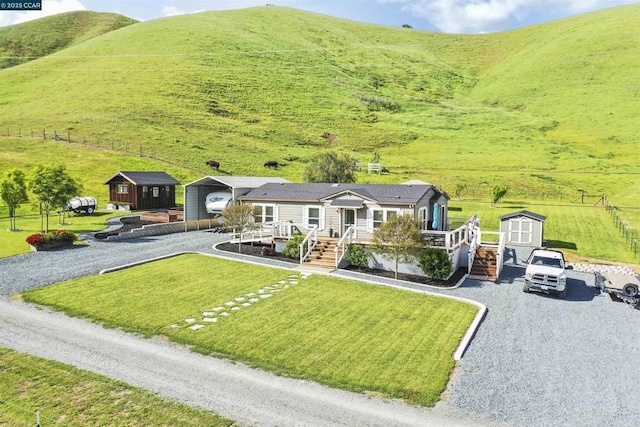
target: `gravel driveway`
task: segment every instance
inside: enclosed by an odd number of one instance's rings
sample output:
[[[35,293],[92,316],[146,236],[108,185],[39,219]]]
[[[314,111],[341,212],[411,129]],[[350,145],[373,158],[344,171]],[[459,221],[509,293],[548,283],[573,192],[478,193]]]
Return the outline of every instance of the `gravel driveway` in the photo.
[[[347,398],[359,399],[364,396],[328,389],[333,397],[315,397],[319,386],[309,383],[307,388],[294,381],[260,373],[255,376],[257,388],[269,384],[271,388],[254,401],[253,385],[246,385],[247,402],[257,407],[246,413],[221,411],[222,415],[260,425],[271,425],[271,415],[300,412],[300,419],[280,419],[278,425],[451,425],[501,424],[519,426],[619,426],[640,425],[640,414],[637,410],[640,376],[635,368],[640,356],[640,345],[633,334],[640,328],[640,312],[597,292],[593,285],[593,275],[569,271],[569,292],[566,300],[539,294],[522,293],[523,267],[505,266],[500,284],[468,280],[459,289],[446,291],[434,289],[428,290],[471,299],[488,305],[488,313],[461,361],[448,390],[447,397],[431,411],[422,411],[416,424],[414,408],[404,414],[405,406],[400,404],[400,418],[371,417],[365,416],[371,409],[365,405],[356,410],[327,405],[328,400],[338,404]],[[29,254],[0,260],[0,293],[8,294],[57,282],[64,279],[96,273],[105,268],[180,251],[212,252],[211,245],[226,237],[215,233],[193,232],[132,241],[98,242],[68,251]],[[139,372],[133,367],[118,370],[116,361],[106,374],[215,411],[225,406],[240,408],[244,403],[226,401],[195,378],[187,377],[186,381],[195,392],[192,396],[178,383],[182,374],[158,379],[162,386],[145,382],[157,372]],[[167,350],[190,353],[166,344],[131,338],[133,352],[150,344],[163,346],[159,352],[170,358],[178,357]],[[0,331],[0,345],[17,346],[23,341],[14,332],[21,324],[14,322],[12,326]],[[100,372],[98,364],[111,362],[111,355],[98,354],[85,368]],[[208,379],[215,383],[215,376],[242,366],[227,364]],[[192,367],[197,376],[204,367],[199,355],[183,356],[198,358]],[[287,397],[268,397],[290,388],[298,393]],[[372,400],[393,413],[398,410],[392,403]],[[93,339],[111,332],[103,330],[89,336]],[[88,348],[80,359],[89,358],[94,350]],[[71,363],[82,367],[82,361],[71,358]],[[225,363],[214,359],[203,358],[212,364]],[[344,417],[332,418],[335,411],[343,413]],[[317,418],[322,411],[330,418]],[[400,284],[385,278],[382,282]],[[313,412],[316,402],[320,412]],[[239,371],[231,375],[246,375]]]

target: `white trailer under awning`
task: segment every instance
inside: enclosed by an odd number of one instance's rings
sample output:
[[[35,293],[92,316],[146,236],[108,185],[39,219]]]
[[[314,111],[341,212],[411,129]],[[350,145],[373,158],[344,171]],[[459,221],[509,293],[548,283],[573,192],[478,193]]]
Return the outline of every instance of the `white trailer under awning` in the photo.
[[[231,191],[220,191],[209,193],[205,198],[205,204],[207,213],[215,214],[219,214],[230,204],[233,197]]]

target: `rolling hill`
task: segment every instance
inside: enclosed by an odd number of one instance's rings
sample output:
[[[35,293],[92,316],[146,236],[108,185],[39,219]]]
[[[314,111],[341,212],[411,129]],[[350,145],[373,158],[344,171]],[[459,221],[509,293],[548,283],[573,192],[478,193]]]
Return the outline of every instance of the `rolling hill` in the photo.
[[[137,22],[130,18],[117,14],[80,11],[65,13],[7,27],[0,28],[0,69],[14,66],[47,55],[106,33]]]
[[[638,195],[639,125],[634,118],[640,106],[637,85],[640,3],[508,32],[486,35],[449,35],[358,23],[282,7],[265,7],[173,17],[132,25],[95,37],[42,58],[0,72],[0,133],[47,129],[104,144],[133,147],[200,169],[208,158],[219,160],[226,174],[274,174],[300,181],[304,167],[321,150],[332,148],[348,152],[365,165],[377,148],[390,174],[378,176],[359,175],[359,179],[389,182],[418,178],[441,185],[450,192],[457,183],[466,184],[469,195],[485,195],[493,184],[507,184],[513,196],[567,198],[582,189],[632,201]],[[280,171],[266,172],[261,165],[269,159],[286,163]]]

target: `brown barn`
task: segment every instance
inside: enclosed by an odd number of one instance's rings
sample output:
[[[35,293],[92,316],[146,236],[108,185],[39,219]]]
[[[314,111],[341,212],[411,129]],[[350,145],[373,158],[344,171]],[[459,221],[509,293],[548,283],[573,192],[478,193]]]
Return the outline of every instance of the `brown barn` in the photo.
[[[131,209],[145,209],[168,208],[175,207],[175,186],[180,184],[177,180],[164,172],[140,172],[120,171],[105,182],[105,185],[109,185],[110,201],[120,203],[127,203],[131,205]]]

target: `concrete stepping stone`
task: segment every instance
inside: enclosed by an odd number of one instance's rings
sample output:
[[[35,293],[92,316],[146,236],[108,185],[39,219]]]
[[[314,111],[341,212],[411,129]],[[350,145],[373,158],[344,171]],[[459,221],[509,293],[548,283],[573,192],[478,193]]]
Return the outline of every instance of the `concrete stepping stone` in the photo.
[[[216,312],[224,310],[224,307],[219,306],[212,309],[212,310]]]
[[[184,320],[188,323],[193,323],[197,320],[194,318],[187,318]]]
[[[219,319],[214,317],[214,318],[208,317],[210,318],[205,318],[204,317],[203,322],[217,322],[218,320]]]
[[[237,302],[240,302],[245,301],[246,298],[242,297],[237,297],[239,298],[235,298],[236,303]]]
[[[242,306],[247,307],[251,306],[251,304],[247,302],[246,302],[242,304]]]
[[[205,311],[206,312],[202,312],[202,315],[206,317],[208,316],[212,316],[216,314],[217,313],[213,312]]]
[[[290,280],[289,284],[290,283],[291,284],[295,284],[293,285],[300,283],[296,280]]]
[[[281,280],[277,283],[284,284],[286,284],[286,281],[285,280]]]
[[[225,317],[230,315],[231,314],[227,312],[223,312],[218,315],[222,316],[226,316]]]
[[[285,289],[290,287],[290,285],[286,284],[288,285],[284,285],[284,287]]]
[[[267,299],[265,298],[269,298],[273,296],[272,294],[264,294],[260,295],[260,298]]]
[[[232,311],[236,311],[240,310],[240,307],[236,306],[231,308]]]
[[[264,294],[265,292],[265,290],[263,289],[259,289],[258,292],[258,294]]]
[[[176,324],[173,324],[169,326],[172,328],[179,328],[180,326]]]
[[[236,302],[235,301],[229,301],[224,304],[228,306],[232,306],[236,305]]]
[[[247,293],[246,296],[249,297],[253,297],[257,294],[253,292],[249,293]]]
[[[204,325],[199,324],[195,324],[191,326],[188,328],[195,331],[200,329],[204,327]]]
[[[251,298],[249,301],[249,302],[254,303],[258,302],[260,300],[257,298]]]

